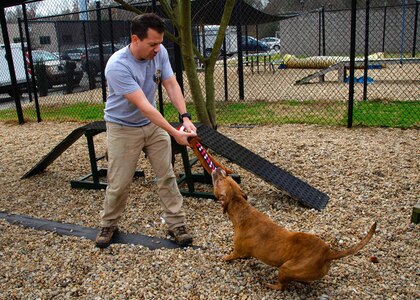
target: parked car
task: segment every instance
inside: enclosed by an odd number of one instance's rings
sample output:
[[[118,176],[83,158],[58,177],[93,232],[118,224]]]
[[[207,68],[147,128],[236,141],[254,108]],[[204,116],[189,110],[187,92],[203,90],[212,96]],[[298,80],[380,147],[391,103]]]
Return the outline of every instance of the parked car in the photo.
[[[65,60],[80,61],[81,61],[82,56],[85,55],[85,49],[83,48],[71,48],[73,49],[68,49],[62,52],[61,57],[61,59]]]
[[[276,51],[279,51],[280,49],[280,39],[276,37],[266,37],[259,40],[261,41],[268,45],[270,49],[272,49]]]
[[[66,62],[62,60],[56,55],[50,52],[43,50],[32,50],[32,56],[34,64],[44,63],[46,67],[48,83],[49,87],[52,87],[54,85],[58,85],[65,84],[68,80],[66,72]],[[83,71],[80,64],[74,63],[73,78],[73,82],[75,85],[79,84],[83,76]]]
[[[258,40],[255,38],[251,36],[242,36],[241,42],[242,44],[242,51],[245,52],[245,51],[250,52],[264,52],[269,50],[269,46],[263,42]]]
[[[88,70],[88,65],[92,74],[96,75],[100,73],[101,69],[100,56],[100,51],[99,46],[88,47],[88,51],[87,55],[83,54],[81,58],[81,61],[83,69],[86,73]],[[114,51],[112,51],[112,45],[110,44],[106,44],[104,45],[103,46],[103,51],[104,61],[105,65],[113,53],[123,47],[122,45],[114,45]]]

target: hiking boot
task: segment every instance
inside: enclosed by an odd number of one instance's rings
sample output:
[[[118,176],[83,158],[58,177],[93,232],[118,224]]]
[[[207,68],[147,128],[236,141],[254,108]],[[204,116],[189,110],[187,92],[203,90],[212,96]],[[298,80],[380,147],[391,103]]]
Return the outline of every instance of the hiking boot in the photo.
[[[96,242],[96,247],[101,248],[105,248],[109,246],[115,233],[118,231],[118,227],[116,226],[112,226],[108,227],[101,227],[100,231],[96,237],[95,244]]]
[[[185,226],[179,226],[181,227],[177,227],[171,230],[168,230],[168,234],[175,239],[175,241],[178,245],[182,246],[186,246],[192,243],[192,237],[187,231]]]

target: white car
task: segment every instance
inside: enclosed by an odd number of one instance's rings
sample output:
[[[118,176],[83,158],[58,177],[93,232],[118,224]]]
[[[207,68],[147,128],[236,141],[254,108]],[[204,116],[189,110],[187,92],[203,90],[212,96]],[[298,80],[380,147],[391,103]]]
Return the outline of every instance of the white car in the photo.
[[[263,42],[266,44],[272,49],[276,51],[279,51],[280,49],[280,39],[275,37],[266,37],[259,40]]]

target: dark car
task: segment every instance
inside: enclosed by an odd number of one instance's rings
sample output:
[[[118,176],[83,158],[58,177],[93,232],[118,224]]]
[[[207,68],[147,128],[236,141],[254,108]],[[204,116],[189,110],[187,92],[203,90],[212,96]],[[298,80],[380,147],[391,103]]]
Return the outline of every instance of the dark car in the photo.
[[[80,61],[81,61],[82,56],[85,55],[85,49],[83,48],[75,48],[71,49],[68,49],[62,52],[61,57],[61,59],[65,60]]]
[[[90,73],[96,75],[100,73],[101,71],[100,53],[100,49],[99,46],[88,47],[88,51],[87,55],[82,55],[81,60],[82,65],[85,72],[88,72],[88,68],[89,66]],[[114,45],[114,50],[111,44],[106,44],[104,45],[103,46],[103,50],[104,64],[106,65],[107,62],[113,53],[118,50],[122,48],[124,46],[118,45]]]
[[[241,42],[242,46],[242,51],[245,52],[265,52],[270,50],[269,46],[263,42],[258,40],[255,38],[251,36],[242,36]]]
[[[54,54],[50,52],[43,50],[33,50],[32,55],[33,61],[35,65],[40,64],[45,65],[46,69],[46,74],[49,88],[55,85],[67,84],[66,83],[68,79],[68,74],[66,74],[66,61],[60,60],[60,58]],[[79,64],[73,62],[74,67],[72,71],[73,80],[75,85],[79,84],[83,76],[83,72]]]

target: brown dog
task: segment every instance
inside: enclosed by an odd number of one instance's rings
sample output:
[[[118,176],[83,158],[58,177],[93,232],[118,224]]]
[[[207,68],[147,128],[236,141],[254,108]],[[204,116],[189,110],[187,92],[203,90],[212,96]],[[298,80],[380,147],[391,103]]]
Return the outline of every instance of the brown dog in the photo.
[[[241,258],[253,257],[271,266],[279,267],[278,284],[265,284],[270,288],[278,290],[285,290],[289,281],[296,281],[305,282],[320,279],[328,273],[331,261],[356,253],[369,242],[376,229],[376,221],[371,227],[367,235],[356,245],[346,250],[340,251],[333,250],[316,235],[299,232],[291,232],[275,223],[267,216],[250,205],[247,201],[247,197],[236,182],[221,169],[217,168],[212,173],[215,197],[222,203],[223,212],[228,214],[228,218],[232,221],[234,229],[234,248],[231,254],[224,256],[224,261],[230,261]]]

